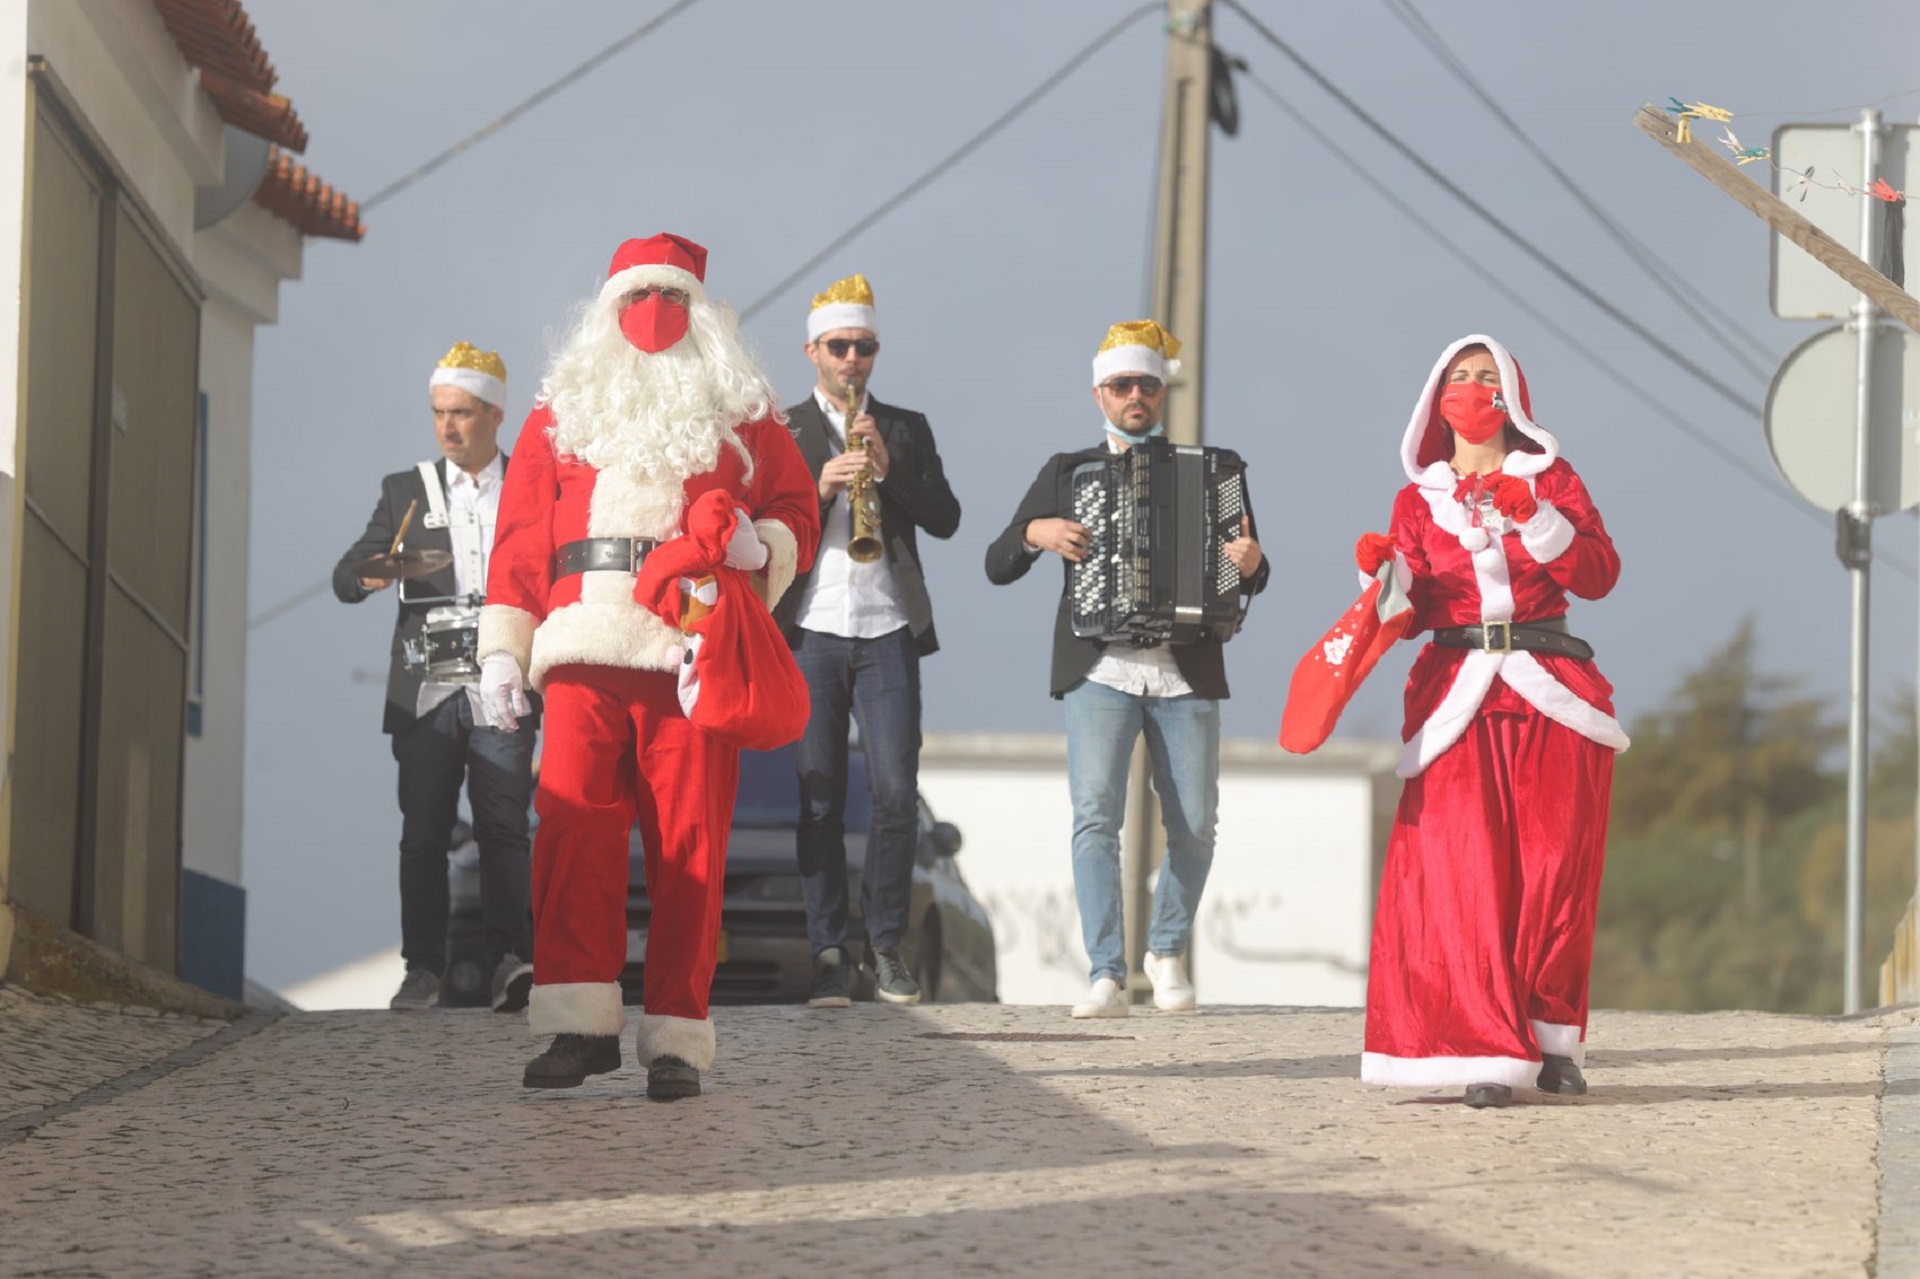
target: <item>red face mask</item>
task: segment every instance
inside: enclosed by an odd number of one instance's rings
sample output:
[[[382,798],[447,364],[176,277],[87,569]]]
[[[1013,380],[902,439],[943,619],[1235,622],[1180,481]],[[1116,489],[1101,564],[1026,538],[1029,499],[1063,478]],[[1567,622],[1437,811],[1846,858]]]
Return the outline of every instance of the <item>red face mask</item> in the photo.
[[[1451,427],[1459,438],[1473,445],[1483,445],[1499,433],[1508,420],[1508,412],[1504,399],[1496,388],[1473,383],[1453,383],[1444,388],[1440,402],[1440,413],[1444,422]]]
[[[645,298],[626,307],[620,314],[619,327],[629,343],[643,352],[658,353],[673,346],[686,336],[689,326],[689,311],[685,305],[673,305],[656,295]]]

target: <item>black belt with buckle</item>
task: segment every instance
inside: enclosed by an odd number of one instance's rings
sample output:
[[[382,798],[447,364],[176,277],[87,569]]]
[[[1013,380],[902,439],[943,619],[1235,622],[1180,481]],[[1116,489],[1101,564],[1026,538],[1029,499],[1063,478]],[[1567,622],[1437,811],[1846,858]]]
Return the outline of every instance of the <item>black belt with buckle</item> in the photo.
[[[555,551],[552,560],[553,579],[591,571],[615,571],[636,572],[645,557],[658,543],[651,539],[617,538],[588,538],[564,544]]]
[[[1564,616],[1523,623],[1499,621],[1463,626],[1436,628],[1432,633],[1432,641],[1439,646],[1502,653],[1516,650],[1554,653],[1585,661],[1593,659],[1594,651],[1590,644],[1568,633]]]

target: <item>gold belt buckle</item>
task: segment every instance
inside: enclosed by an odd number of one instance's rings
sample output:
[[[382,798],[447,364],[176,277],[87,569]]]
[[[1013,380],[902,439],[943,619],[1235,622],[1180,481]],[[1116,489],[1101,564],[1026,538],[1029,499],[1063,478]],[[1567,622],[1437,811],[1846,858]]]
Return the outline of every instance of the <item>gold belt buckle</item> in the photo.
[[[1504,654],[1512,651],[1512,623],[1508,621],[1491,621],[1483,623],[1483,642],[1482,647],[1484,651]],[[1496,643],[1496,633],[1499,637]]]

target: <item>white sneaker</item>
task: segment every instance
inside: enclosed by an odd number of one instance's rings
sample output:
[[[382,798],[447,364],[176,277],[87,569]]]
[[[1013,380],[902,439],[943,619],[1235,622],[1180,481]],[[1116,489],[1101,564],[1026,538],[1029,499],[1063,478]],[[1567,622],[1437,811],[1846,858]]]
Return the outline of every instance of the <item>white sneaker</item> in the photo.
[[[1158,957],[1148,951],[1143,958],[1143,968],[1153,987],[1155,1007],[1165,1012],[1190,1012],[1196,1008],[1196,996],[1182,956]]]
[[[1103,976],[1093,983],[1086,999],[1072,1006],[1071,1016],[1075,1018],[1103,1018],[1128,1016],[1129,1008],[1125,990],[1114,978]]]

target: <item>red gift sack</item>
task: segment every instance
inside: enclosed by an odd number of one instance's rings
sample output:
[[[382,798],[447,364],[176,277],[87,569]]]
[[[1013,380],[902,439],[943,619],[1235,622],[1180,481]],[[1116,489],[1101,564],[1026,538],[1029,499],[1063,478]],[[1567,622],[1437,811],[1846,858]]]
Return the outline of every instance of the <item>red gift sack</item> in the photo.
[[[697,498],[687,511],[685,534],[651,551],[643,562],[634,587],[635,600],[684,632],[678,688],[683,709],[696,726],[741,749],[770,750],[799,739],[810,714],[810,694],[788,645],[746,572],[724,566],[726,550],[736,519],[731,496],[712,489]]]
[[[1411,603],[1397,581],[1395,560],[1385,562],[1360,596],[1323,638],[1300,659],[1291,678],[1278,740],[1283,749],[1304,755],[1318,748],[1329,737],[1346,705],[1384,653],[1410,629],[1413,619]]]

